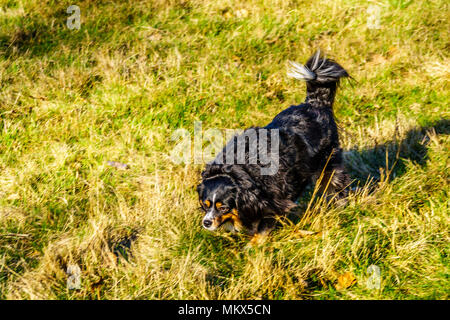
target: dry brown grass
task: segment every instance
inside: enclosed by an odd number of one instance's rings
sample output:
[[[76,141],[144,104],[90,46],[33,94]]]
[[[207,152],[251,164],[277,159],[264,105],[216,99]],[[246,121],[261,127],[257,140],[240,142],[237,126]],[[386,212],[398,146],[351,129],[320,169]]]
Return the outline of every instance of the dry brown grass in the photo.
[[[13,299],[376,299],[448,298],[448,183],[449,179],[448,42],[448,5],[443,1],[415,1],[407,8],[394,8],[389,1],[377,2],[382,8],[381,30],[367,30],[366,1],[247,1],[180,1],[139,2],[80,2],[83,20],[80,32],[65,29],[67,2],[1,1],[0,19],[0,83],[0,298]],[[346,152],[346,164],[356,185],[345,206],[330,205],[311,190],[300,202],[299,216],[280,221],[281,225],[262,245],[248,249],[246,236],[207,232],[201,228],[195,188],[202,165],[173,165],[168,155],[175,144],[169,140],[172,131],[182,126],[193,132],[193,121],[202,120],[205,128],[238,128],[265,124],[279,111],[304,99],[304,87],[285,78],[286,59],[303,60],[319,46],[348,68],[357,82],[342,85],[335,109],[342,131],[342,144]],[[71,264],[81,267],[81,287],[75,291],[67,288],[67,269]],[[377,265],[381,271],[381,289],[367,288],[368,266]],[[355,276],[356,284],[346,289],[336,289],[337,278],[348,272]],[[129,170],[119,170],[106,164],[110,160],[129,164]]]

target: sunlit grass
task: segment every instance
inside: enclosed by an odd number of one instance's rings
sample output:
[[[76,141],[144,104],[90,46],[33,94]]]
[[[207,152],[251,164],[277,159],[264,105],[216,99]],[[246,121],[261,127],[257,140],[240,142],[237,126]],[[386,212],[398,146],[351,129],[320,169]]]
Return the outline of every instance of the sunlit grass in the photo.
[[[447,299],[449,284],[449,116],[449,8],[446,1],[312,1],[123,1],[7,1],[0,1],[0,298],[139,299]],[[183,127],[193,133],[194,121],[203,121],[203,128],[239,129],[268,123],[279,111],[304,100],[305,86],[286,77],[286,60],[304,61],[318,47],[349,70],[355,81],[341,83],[334,110],[340,126],[347,167],[355,185],[346,207],[333,206],[308,193],[300,200],[300,215],[307,209],[308,219],[281,220],[281,225],[260,247],[247,248],[247,236],[202,230],[196,190],[202,165],[173,165],[168,155],[176,143],[170,140],[173,130]],[[79,290],[68,290],[66,269],[71,263],[81,266],[82,280]],[[81,30],[68,30],[66,8],[74,3],[81,7]],[[377,265],[381,272],[381,289],[367,288],[368,266]],[[367,28],[368,5],[380,6],[380,29]],[[351,288],[337,290],[335,286],[338,277],[350,271],[358,281]],[[130,168],[124,171],[107,165],[107,161],[126,163]],[[309,236],[300,230],[314,231]]]

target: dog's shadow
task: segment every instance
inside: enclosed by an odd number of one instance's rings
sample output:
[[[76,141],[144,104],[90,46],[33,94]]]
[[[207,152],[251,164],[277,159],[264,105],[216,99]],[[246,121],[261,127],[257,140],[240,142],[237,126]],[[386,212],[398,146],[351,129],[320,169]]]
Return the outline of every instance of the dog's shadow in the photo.
[[[407,163],[411,161],[421,166],[427,165],[428,154],[429,134],[444,135],[450,133],[450,119],[442,119],[425,126],[412,128],[406,134],[402,140],[395,137],[391,140],[382,144],[376,144],[373,146],[362,150],[357,147],[344,151],[344,164],[353,183],[348,187],[354,190],[361,186],[368,185],[371,187],[371,191],[376,190],[376,184],[382,177],[390,182],[400,177],[407,172],[408,168]],[[293,210],[288,218],[295,224],[299,222],[304,215],[306,208],[312,197],[314,185],[310,185],[298,202],[298,207]]]
[[[412,128],[408,131],[403,139],[397,139],[395,136],[392,140],[382,144],[377,144],[370,148],[360,150],[353,148],[344,152],[344,164],[354,183],[362,185],[369,179],[380,180],[382,172],[391,181],[403,175],[407,169],[407,162],[411,161],[419,165],[424,166],[428,157],[429,134],[450,134],[450,119],[442,119],[426,126]]]

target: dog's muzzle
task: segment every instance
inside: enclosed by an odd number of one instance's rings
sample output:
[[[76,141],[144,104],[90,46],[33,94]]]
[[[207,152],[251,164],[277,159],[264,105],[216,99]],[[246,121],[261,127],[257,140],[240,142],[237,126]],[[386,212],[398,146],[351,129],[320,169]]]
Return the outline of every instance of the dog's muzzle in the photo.
[[[218,227],[217,223],[218,224],[216,220],[217,220],[215,216],[214,218],[213,212],[210,210],[205,216],[203,219],[202,223],[204,228],[208,230],[214,230]]]

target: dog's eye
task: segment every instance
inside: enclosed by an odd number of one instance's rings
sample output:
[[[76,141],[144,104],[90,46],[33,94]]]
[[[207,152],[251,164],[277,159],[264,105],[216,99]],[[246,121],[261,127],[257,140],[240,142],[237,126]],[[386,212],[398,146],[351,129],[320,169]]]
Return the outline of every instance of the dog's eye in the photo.
[[[224,206],[220,206],[222,207],[218,208],[219,212],[224,213],[228,211],[229,210],[228,207]]]

